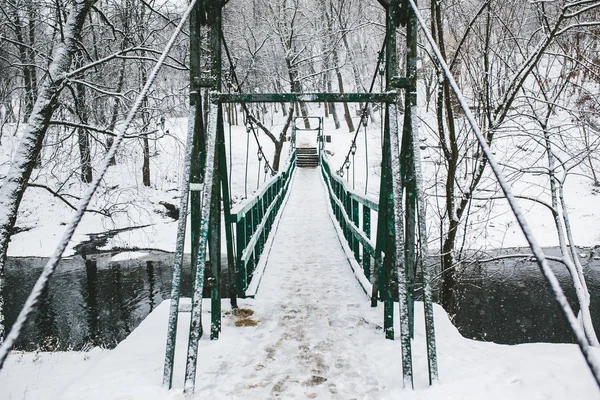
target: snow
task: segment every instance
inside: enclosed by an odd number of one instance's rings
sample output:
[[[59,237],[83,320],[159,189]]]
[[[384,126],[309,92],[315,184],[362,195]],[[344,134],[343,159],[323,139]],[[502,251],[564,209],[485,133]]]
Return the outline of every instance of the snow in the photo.
[[[118,262],[123,261],[132,260],[145,257],[146,256],[150,254],[146,252],[122,252],[115,255],[110,258],[109,262]]]
[[[371,310],[365,294],[370,286],[341,236],[325,201],[319,177],[299,169],[288,199],[268,241],[257,275],[263,278],[252,282],[248,294],[257,298],[240,302],[241,307],[252,309],[256,326],[237,327],[227,301],[223,301],[223,333],[218,341],[210,341],[207,334],[200,340],[196,398],[281,398],[448,399],[598,399],[598,390],[576,345],[536,344],[505,346],[462,339],[440,307],[435,308],[440,378],[440,385],[428,388],[422,305],[417,304],[416,338],[412,342],[416,391],[401,390],[401,355],[398,324],[396,320],[396,342],[385,341],[381,330],[383,306]],[[0,399],[75,399],[84,398],[183,399],[183,370],[189,313],[180,315],[174,386],[170,393],[161,388],[168,309],[166,301],[113,351],[47,353],[12,353],[0,375]],[[92,234],[112,229],[129,228],[110,237],[100,249],[138,249],[117,254],[111,261],[142,257],[148,249],[174,251],[178,223],[165,216],[160,201],[178,204],[187,120],[172,118],[165,123],[170,134],[155,142],[151,162],[152,187],[141,187],[141,150],[134,139],[118,155],[118,164],[111,168],[92,207],[100,210],[113,203],[111,218],[86,213],[68,249],[68,255]],[[71,218],[73,211],[43,189],[30,187],[26,192],[16,225],[29,230],[13,235],[9,248],[9,256],[50,256],[56,245],[58,233]],[[475,199],[470,220],[473,228],[466,239],[466,248],[481,249],[524,246],[526,242],[503,199],[484,202]],[[243,206],[244,199],[269,182],[256,156],[257,144],[247,134],[244,126],[225,126],[232,195],[235,207]],[[600,245],[600,215],[597,211],[598,191],[593,189],[584,171],[575,167],[564,186],[576,244],[583,246]],[[358,192],[377,199],[381,156],[381,124],[370,123],[366,131],[360,127],[353,163],[343,179]],[[428,197],[428,225],[433,253],[439,248],[437,215],[444,200],[439,192],[440,168],[436,139],[426,127],[437,125],[433,113],[422,113],[422,148],[424,188]],[[517,199],[540,245],[556,246],[557,240],[551,215],[543,205]],[[341,166],[355,133],[333,129],[333,121],[325,119],[325,133],[333,137],[326,145],[333,172]],[[497,137],[492,149],[500,161],[524,161],[541,156],[514,149],[532,139],[509,135]],[[544,175],[528,175],[509,182],[516,194],[548,200]],[[0,154],[0,181],[7,171],[23,132],[4,134]],[[36,182],[56,188],[66,176],[50,176],[37,169],[32,176]],[[87,187],[73,179],[64,187],[78,197]],[[315,144],[316,133],[298,132],[298,144]],[[278,133],[284,120],[279,112],[265,124]],[[273,157],[273,147],[264,134],[258,135],[270,161]],[[498,189],[485,176],[481,197]],[[209,304],[204,304],[202,315],[205,327],[210,326]],[[528,124],[516,120],[513,128],[526,129]],[[246,154],[249,158],[248,183],[245,185]],[[320,115],[323,111],[314,105],[311,114]],[[282,161],[289,152],[285,144]],[[189,234],[184,248],[189,252]]]
[[[111,351],[94,350],[90,353],[12,353],[0,377],[0,399],[158,399],[264,399],[268,398],[393,399],[555,399],[598,399],[598,389],[576,346],[569,344],[531,344],[510,346],[474,341],[462,337],[439,306],[434,306],[439,359],[440,383],[432,388],[428,386],[422,303],[416,303],[416,330],[413,342],[415,391],[402,389],[399,327],[396,320],[396,341],[385,340],[382,328],[383,307],[371,308],[368,299],[348,265],[347,256],[330,221],[323,186],[318,183],[318,170],[298,169],[266,265],[265,273],[255,299],[240,300],[240,308],[253,310],[253,315],[231,314],[228,300],[223,301],[223,331],[218,341],[210,341],[207,333],[200,341],[195,395],[183,395],[183,368],[190,313],[180,314],[173,389],[169,391],[161,387],[169,302],[165,301],[124,341]],[[210,325],[209,299],[205,299],[202,316],[205,327]]]
[[[90,213],[85,215],[67,250],[67,255],[72,255],[74,246],[89,239],[90,234],[118,228],[146,226],[138,229],[123,231],[110,238],[101,249],[123,248],[174,251],[177,228],[177,222],[165,216],[161,201],[179,205],[178,191],[183,161],[183,144],[187,133],[186,118],[167,120],[166,128],[171,133],[158,141],[151,162],[152,187],[141,187],[141,148],[133,141],[124,148],[118,157],[118,165],[111,168],[105,181],[113,190],[107,190],[94,200],[93,208],[102,209],[111,203],[115,204],[110,218]],[[46,191],[39,188],[29,188],[25,193],[16,226],[29,229],[12,236],[8,252],[9,256],[49,256],[55,248],[58,238],[59,228],[70,220],[73,211]],[[501,200],[475,201],[470,219],[472,231],[467,235],[466,246],[473,249],[488,249],[526,246],[526,242],[506,204]],[[576,169],[568,178],[565,185],[566,202],[569,208],[575,242],[579,245],[591,247],[600,243],[600,216],[597,212],[598,195],[583,172]],[[264,184],[264,173],[256,157],[257,147],[252,136],[249,141],[248,185],[245,185],[246,133],[244,126],[231,126],[231,154],[228,128],[226,124],[226,149],[232,165],[230,173],[234,205],[238,205],[248,196]],[[379,123],[370,123],[367,129],[368,158],[365,153],[365,134],[362,126],[357,139],[358,148],[353,163],[344,178],[352,188],[354,170],[356,191],[364,194],[366,177],[365,164],[368,164],[368,195],[376,199],[379,188],[379,170],[381,158],[381,129]],[[435,126],[435,115],[423,113],[422,149],[424,186],[428,199],[428,229],[438,238],[439,224],[435,220],[445,199],[436,196],[442,195],[433,183],[439,180],[439,154],[434,144],[436,140],[425,126]],[[538,241],[542,246],[554,246],[558,243],[551,215],[543,205],[518,199],[521,206]],[[332,119],[325,119],[325,133],[332,135],[332,142],[325,145],[334,171],[341,166],[349,148],[354,133],[349,133],[345,127],[335,131]],[[525,176],[511,183],[515,193],[545,199],[544,176]],[[0,177],[4,174],[20,138],[5,133],[0,151]],[[494,149],[500,159],[511,152],[519,142],[499,139]],[[34,176],[35,182],[55,188],[60,185],[53,178],[36,169]],[[315,143],[316,132],[298,132],[298,141],[306,144]],[[258,134],[268,158],[272,160],[274,148],[264,134]],[[278,133],[284,121],[279,112],[268,126]],[[494,186],[484,180],[481,198]],[[85,185],[69,182],[70,192],[77,196],[76,187]],[[429,244],[433,253],[439,248],[439,240]],[[284,144],[283,161],[288,153],[288,143]],[[314,107],[313,114],[319,115],[323,110]],[[355,118],[356,127],[359,119]]]

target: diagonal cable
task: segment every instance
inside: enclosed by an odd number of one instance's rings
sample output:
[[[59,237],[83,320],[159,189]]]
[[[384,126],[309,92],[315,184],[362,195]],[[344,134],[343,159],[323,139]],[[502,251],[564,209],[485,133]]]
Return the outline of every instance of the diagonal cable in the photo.
[[[356,129],[354,137],[352,140],[351,148],[348,151],[341,169],[349,162],[349,158],[352,152],[352,145],[356,146],[356,140],[360,130],[360,128],[364,123],[364,121],[367,115],[367,111],[370,101],[366,101],[361,112],[361,118]],[[380,51],[378,60],[368,93],[372,93],[374,87],[381,63],[382,63],[385,50],[388,38],[387,33]]]
[[[538,265],[544,277],[550,286],[558,303],[572,330],[581,351],[599,387],[600,387],[600,364],[592,352],[592,348],[587,341],[584,333],[555,275],[549,266],[543,250],[537,242],[528,223],[525,218],[513,195],[500,167],[495,158],[487,142],[477,124],[448,66],[443,58],[416,5],[413,0],[408,0],[422,30],[431,46],[438,61],[443,70],[470,125],[507,200],[525,236],[536,259]]]
[[[258,119],[251,113],[246,104],[242,102],[241,104],[246,114],[250,120],[250,128],[257,144],[259,153],[262,154],[264,160],[272,175],[275,175],[275,171],[271,166],[263,150],[258,138],[254,125],[253,121],[258,122]],[[232,57],[228,47],[222,30],[220,31],[221,39],[222,43],[226,53],[230,67],[231,74],[232,78],[235,82],[235,86],[231,85],[234,90],[239,93],[242,93],[240,84],[237,75]]]

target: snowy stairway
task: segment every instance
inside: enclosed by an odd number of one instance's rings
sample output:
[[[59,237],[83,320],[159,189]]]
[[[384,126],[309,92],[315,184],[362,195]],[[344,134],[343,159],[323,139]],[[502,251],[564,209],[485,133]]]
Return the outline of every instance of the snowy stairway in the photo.
[[[303,168],[313,168],[319,166],[319,156],[316,147],[296,147],[297,166]]]

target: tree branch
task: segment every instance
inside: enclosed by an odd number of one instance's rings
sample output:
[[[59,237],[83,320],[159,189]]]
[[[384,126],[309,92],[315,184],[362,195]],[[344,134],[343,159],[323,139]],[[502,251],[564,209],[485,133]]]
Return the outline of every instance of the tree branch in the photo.
[[[28,183],[27,186],[30,187],[42,188],[49,192],[63,202],[70,208],[73,210],[77,210],[78,209],[74,206],[67,200],[61,195],[49,187],[44,185],[32,183]],[[88,212],[95,213],[108,217],[110,216],[107,212],[103,211],[100,211],[88,208],[88,209],[84,211]]]

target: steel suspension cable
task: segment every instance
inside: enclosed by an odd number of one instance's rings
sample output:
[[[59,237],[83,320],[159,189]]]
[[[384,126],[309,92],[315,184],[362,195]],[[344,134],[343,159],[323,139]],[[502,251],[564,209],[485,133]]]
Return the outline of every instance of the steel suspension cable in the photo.
[[[105,175],[118,148],[124,138],[125,133],[131,124],[142,104],[160,69],[164,63],[175,41],[182,29],[197,0],[192,0],[184,13],[181,20],[163,51],[144,86],[129,112],[123,126],[114,139],[113,143],[103,161],[97,176],[92,182],[84,194],[71,221],[67,227],[61,240],[41,273],[9,333],[0,348],[0,371],[10,352],[14,346],[25,324],[36,309],[41,295],[47,286],[51,277],[55,271],[61,258],[99,185]]]
[[[351,147],[348,151],[343,164],[338,171],[343,169],[346,164],[350,162],[350,156],[352,152],[352,147],[356,145],[356,141],[361,125],[365,123],[365,119],[367,115],[368,105],[369,107],[370,102],[366,101],[361,112],[361,118],[359,122],[358,127],[355,132],[352,142]],[[388,37],[386,33],[381,50],[378,56],[378,60],[368,93],[372,93],[376,80],[377,76],[379,73],[380,66],[383,61],[384,56],[384,52],[386,47]]]
[[[270,170],[272,175],[276,174],[274,170],[271,166],[265,154],[259,141],[258,136],[252,123],[252,121],[258,122],[258,119],[251,113],[246,104],[242,102],[241,104],[243,109],[247,116],[250,120],[250,124],[249,124],[255,138],[258,148],[259,153],[262,154],[268,169]],[[220,31],[221,39],[222,43],[225,50],[228,61],[230,65],[230,71],[232,79],[235,81],[235,85],[231,85],[234,90],[239,93],[242,93],[240,84],[238,79],[233,60],[225,39],[223,31]]]
[[[591,371],[598,386],[600,387],[600,365],[594,354],[576,317],[554,273],[548,264],[545,254],[533,235],[532,231],[513,195],[501,169],[474,118],[447,64],[442,56],[417,7],[413,0],[408,0],[410,5],[427,40],[431,46],[438,61],[469,123],[508,202],[519,225],[529,244],[541,272],[554,293],[555,299],[559,304],[569,324],[587,364]]]
[[[367,131],[367,127],[365,124],[364,128],[365,138],[365,194],[366,196],[368,192],[369,172],[368,151],[368,142]]]

